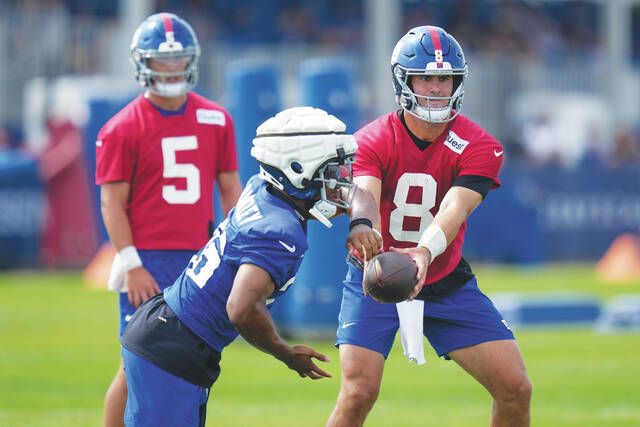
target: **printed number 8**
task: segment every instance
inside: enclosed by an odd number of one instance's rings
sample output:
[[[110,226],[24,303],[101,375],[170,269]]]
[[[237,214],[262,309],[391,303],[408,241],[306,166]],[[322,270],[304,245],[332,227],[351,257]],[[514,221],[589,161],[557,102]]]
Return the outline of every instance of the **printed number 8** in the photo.
[[[392,237],[398,241],[418,242],[422,233],[433,220],[433,216],[429,210],[435,206],[437,185],[435,180],[431,175],[419,173],[405,173],[399,178],[393,200],[396,207],[390,214],[389,231]],[[408,216],[420,218],[420,226],[418,231],[411,231],[403,230],[403,226],[404,218]],[[418,187],[422,188],[422,198],[421,203],[408,203],[407,200],[410,187]]]

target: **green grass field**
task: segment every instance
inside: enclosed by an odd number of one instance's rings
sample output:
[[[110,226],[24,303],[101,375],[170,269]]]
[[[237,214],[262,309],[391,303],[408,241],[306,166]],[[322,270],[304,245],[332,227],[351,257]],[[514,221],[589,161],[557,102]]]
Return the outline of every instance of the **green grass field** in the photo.
[[[117,367],[119,351],[116,335],[116,300],[112,294],[83,287],[79,273],[0,273],[0,427],[41,427],[100,426],[103,395]],[[534,386],[532,426],[615,427],[640,426],[640,334],[600,335],[589,329],[559,329],[555,330],[520,330],[517,334]],[[323,426],[333,406],[339,386],[338,354],[329,341],[310,343],[332,358],[326,368],[334,374],[333,378],[314,382],[302,379],[272,358],[238,340],[223,353],[221,377],[212,390],[207,426]],[[386,366],[383,386],[378,403],[368,419],[367,426],[487,426],[490,401],[484,390],[452,362],[439,361],[431,350],[426,365],[416,366],[405,361],[397,344]],[[599,284],[591,268],[583,266],[563,266],[532,270],[493,267],[475,268],[484,292],[521,291],[528,292],[581,291],[605,298],[624,293],[640,293],[640,284],[615,286]],[[294,342],[305,342],[303,337]]]

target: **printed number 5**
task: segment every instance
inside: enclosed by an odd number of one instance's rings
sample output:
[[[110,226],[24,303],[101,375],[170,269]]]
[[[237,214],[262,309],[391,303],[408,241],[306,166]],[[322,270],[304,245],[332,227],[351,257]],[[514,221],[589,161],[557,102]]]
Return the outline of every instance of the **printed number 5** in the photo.
[[[197,148],[198,144],[195,136],[184,136],[180,137],[173,137],[163,138],[161,142],[163,157],[163,178],[186,178],[186,188],[182,190],[177,189],[175,185],[164,185],[162,189],[162,195],[164,200],[171,204],[194,204],[199,200],[201,195],[200,184],[200,173],[197,167],[192,164],[180,164],[176,163],[176,151],[193,150]]]
[[[435,206],[436,198],[437,184],[435,180],[431,175],[420,173],[405,173],[400,178],[396,186],[396,190],[394,196],[394,203],[397,207],[390,214],[389,232],[396,241],[418,242],[422,233],[433,220],[433,216],[429,210]],[[403,229],[404,217],[410,217],[419,218],[420,222],[419,230],[409,231]],[[422,198],[420,203],[411,203],[407,202],[410,187],[418,187],[422,189]]]

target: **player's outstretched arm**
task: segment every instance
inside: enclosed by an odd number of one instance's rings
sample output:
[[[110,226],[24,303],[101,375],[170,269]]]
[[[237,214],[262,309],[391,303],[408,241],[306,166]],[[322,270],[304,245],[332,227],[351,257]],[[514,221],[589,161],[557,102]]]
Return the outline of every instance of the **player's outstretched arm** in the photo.
[[[438,256],[444,252],[449,243],[453,241],[462,225],[482,200],[482,195],[475,191],[464,187],[454,186],[445,194],[438,212],[431,223],[423,233],[416,248],[398,249],[393,248],[394,251],[403,252],[412,257],[418,266],[417,285],[409,299],[415,297],[425,283],[428,265]]]
[[[351,221],[350,228],[346,244],[349,253],[356,252],[361,259],[369,259],[378,253],[382,250],[382,238],[379,232],[379,204],[381,189],[381,182],[378,178],[367,176],[363,176],[353,179],[357,186],[349,212]]]
[[[278,334],[272,319],[267,309],[265,301],[275,288],[270,276],[265,270],[253,264],[242,264],[237,272],[226,307],[229,318],[241,335],[253,346],[276,357],[301,376],[316,379],[332,376],[314,363],[313,359],[328,361],[328,357],[304,345],[291,346]]]

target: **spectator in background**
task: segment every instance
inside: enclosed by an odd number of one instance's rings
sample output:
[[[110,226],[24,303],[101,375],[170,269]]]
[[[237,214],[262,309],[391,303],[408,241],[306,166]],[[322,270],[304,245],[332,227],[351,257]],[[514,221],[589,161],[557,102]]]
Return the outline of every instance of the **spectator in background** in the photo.
[[[583,162],[605,164],[611,156],[613,141],[613,116],[605,100],[600,97],[586,93],[578,93],[562,91],[544,91],[538,90],[518,94],[510,107],[510,113],[519,128],[520,141],[529,162],[535,165],[553,164],[568,168],[576,168],[581,166]]]
[[[91,259],[98,245],[98,238],[96,232],[96,219],[93,213],[90,180],[88,176],[83,154],[84,140],[81,130],[69,119],[50,114],[47,119],[48,140],[38,159],[39,174],[45,186],[47,206],[41,240],[41,256],[43,264],[49,268],[60,267],[79,267],[85,265]]]
[[[628,128],[615,132],[613,152],[611,158],[611,164],[613,167],[626,166],[636,166],[640,165],[640,136],[638,131]]]
[[[13,148],[13,146],[12,142],[10,138],[10,135],[7,129],[3,127],[0,127],[0,152],[2,151],[9,150]]]
[[[160,292],[176,279],[195,251],[205,244],[213,229],[212,199],[214,182],[219,185],[223,211],[226,215],[239,198],[241,188],[238,172],[233,123],[229,114],[223,107],[190,91],[197,82],[200,45],[189,23],[174,14],[160,13],[149,16],[136,30],[131,45],[131,59],[135,66],[136,79],[146,90],[111,119],[100,131],[96,145],[96,183],[101,186],[102,214],[111,242],[117,251],[109,281],[109,288],[119,292],[120,334],[139,305]],[[121,365],[106,395],[104,420],[107,427],[122,426],[127,392],[125,374]]]

